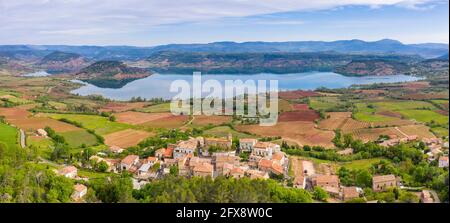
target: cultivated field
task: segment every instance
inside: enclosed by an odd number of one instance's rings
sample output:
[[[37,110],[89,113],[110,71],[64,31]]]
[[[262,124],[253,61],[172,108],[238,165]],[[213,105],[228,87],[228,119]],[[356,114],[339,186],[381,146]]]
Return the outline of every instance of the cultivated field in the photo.
[[[309,108],[308,104],[293,104],[292,107],[292,109],[296,111],[303,110],[309,110]]]
[[[200,115],[198,116],[193,116],[193,118],[192,123],[188,126],[193,127],[202,127],[210,125],[219,125],[231,122],[232,121],[232,117],[230,116],[219,116],[215,115],[211,116]]]
[[[318,125],[319,128],[329,130],[342,129],[343,126],[347,119],[351,118],[351,112],[328,112],[330,113],[326,113],[327,118],[321,121],[320,122]]]
[[[159,104],[147,106],[140,108],[134,110],[141,112],[156,113],[170,112],[170,103],[161,103],[163,104]]]
[[[125,103],[115,102],[111,102],[109,103],[108,103],[100,109],[98,110],[101,112],[122,112],[131,110],[144,108],[146,106],[150,104],[147,102],[141,102]]]
[[[115,114],[116,117],[118,122],[125,123],[133,125],[137,125],[142,124],[148,122],[154,121],[159,119],[166,118],[173,116],[171,113],[146,113],[140,112],[126,111],[128,112],[124,112]]]
[[[74,121],[81,123],[83,127],[91,130],[95,130],[96,133],[102,135],[107,135],[107,134],[119,131],[130,128],[134,126],[126,124],[117,122],[108,121],[110,120],[106,117],[94,115],[90,115],[68,114],[52,114],[40,113],[39,116],[45,117],[49,117],[54,119],[58,119],[65,118],[69,120]]]
[[[424,125],[407,125],[403,126],[399,126],[398,129],[398,130],[408,135],[416,135],[420,138],[429,138],[436,137],[430,132],[430,128]]]
[[[125,129],[127,130],[124,130],[112,133],[105,136],[105,144],[109,146],[118,146],[124,148],[126,148],[137,145],[138,143],[152,135],[151,133],[143,131],[130,129]]]
[[[38,129],[42,129],[48,126],[52,128],[58,132],[63,132],[80,130],[80,128],[74,126],[69,124],[52,119],[44,117],[39,117],[31,116],[32,114],[27,111],[23,109],[15,108],[0,108],[0,116],[4,116],[7,122],[18,127],[27,131],[35,131]]]
[[[15,149],[19,149],[18,138],[18,133],[17,129],[8,125],[1,123],[0,124],[0,144],[5,147],[6,147],[4,152],[6,152],[11,151]]]
[[[320,94],[316,92],[312,91],[306,91],[299,90],[295,91],[281,92],[278,93],[279,97],[279,98],[284,99],[296,99],[303,98],[307,97],[320,96]]]
[[[312,110],[302,110],[298,111],[284,112],[279,115],[278,121],[281,122],[301,121],[308,121],[312,122],[315,120],[320,118],[319,114],[316,111]]]
[[[233,137],[246,138],[248,138],[255,137],[250,134],[248,134],[241,132],[236,131],[232,129],[228,126],[218,126],[204,131],[204,134],[209,136],[216,137],[228,137],[228,134],[231,133]]]
[[[140,125],[142,126],[154,128],[165,128],[169,129],[178,128],[183,126],[188,122],[189,118],[190,117],[186,115],[182,115],[176,116],[172,115],[170,116],[143,123]]]
[[[257,125],[240,125],[236,127],[240,131],[249,132],[256,135],[265,136],[280,136],[284,139],[294,142],[300,145],[314,145],[323,146],[329,148],[334,146],[331,141],[334,137],[334,132],[321,130],[315,128],[315,124],[312,122],[296,121],[291,122],[279,122],[274,126],[270,127],[266,127]]]

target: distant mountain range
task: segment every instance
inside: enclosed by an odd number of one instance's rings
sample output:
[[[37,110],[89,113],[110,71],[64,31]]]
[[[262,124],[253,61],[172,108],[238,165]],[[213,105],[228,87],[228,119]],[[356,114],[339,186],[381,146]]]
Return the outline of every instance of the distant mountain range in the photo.
[[[145,67],[160,73],[183,73],[187,74],[196,71],[212,74],[259,73],[290,73],[314,71],[340,71],[341,74],[362,76],[369,75],[389,75],[401,73],[405,73],[407,64],[412,64],[424,60],[416,56],[398,55],[364,55],[344,54],[331,52],[297,53],[284,52],[260,53],[203,53],[181,52],[166,51],[155,53],[146,60]]]
[[[77,46],[55,45],[0,45],[0,56],[18,57],[22,58],[33,59],[44,56],[55,51],[71,53],[75,53],[87,58],[95,60],[140,60],[149,57],[155,53],[167,51],[202,53],[262,53],[285,52],[332,52],[348,54],[388,54],[417,55],[426,59],[440,57],[449,53],[449,44],[430,43],[418,44],[404,44],[398,41],[389,39],[382,39],[384,40],[370,42],[359,40],[342,40],[329,42],[321,41],[303,41],[281,42],[245,42],[241,43],[231,42],[217,42],[205,44],[173,44],[150,47],[116,46]]]

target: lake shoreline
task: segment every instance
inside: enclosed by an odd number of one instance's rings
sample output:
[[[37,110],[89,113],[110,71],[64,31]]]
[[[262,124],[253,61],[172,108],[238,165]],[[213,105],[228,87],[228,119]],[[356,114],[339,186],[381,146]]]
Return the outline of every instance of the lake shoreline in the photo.
[[[209,80],[218,80],[223,87],[226,80],[240,80],[244,81],[251,80],[278,80],[278,91],[301,90],[315,90],[322,87],[331,89],[346,88],[355,85],[381,83],[389,83],[408,82],[420,80],[422,78],[413,76],[400,74],[398,75],[380,76],[351,77],[331,72],[308,72],[304,73],[276,74],[260,73],[262,74],[201,74],[202,82]],[[148,77],[132,81],[119,88],[98,87],[85,81],[77,80],[71,80],[84,86],[70,92],[84,96],[91,95],[101,95],[106,98],[114,100],[125,101],[129,100],[133,97],[139,97],[148,99],[159,98],[170,99],[176,94],[169,91],[172,82],[178,80],[186,81],[192,84],[192,75],[182,74],[162,74],[156,73]]]

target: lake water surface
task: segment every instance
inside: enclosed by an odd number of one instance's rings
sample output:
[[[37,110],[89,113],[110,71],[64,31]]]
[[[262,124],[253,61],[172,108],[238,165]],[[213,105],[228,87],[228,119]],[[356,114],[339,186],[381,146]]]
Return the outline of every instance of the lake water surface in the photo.
[[[349,77],[330,72],[308,72],[304,73],[280,74],[258,74],[250,75],[244,74],[222,75],[202,75],[202,81],[209,80],[218,80],[224,86],[225,80],[235,80],[239,79],[243,81],[250,80],[278,80],[278,87],[280,91],[285,90],[313,90],[320,87],[333,88],[342,88],[357,84],[389,83],[414,81],[420,79],[416,77],[405,75],[379,76],[357,77]],[[168,74],[155,74],[146,78],[133,81],[120,88],[115,89],[111,88],[101,88],[81,81],[75,80],[73,81],[85,84],[80,88],[73,91],[71,93],[82,95],[101,95],[107,98],[118,100],[128,100],[133,97],[152,98],[162,98],[169,99],[178,94],[170,92],[171,83],[176,80],[185,80],[192,83],[192,75]],[[267,87],[270,85],[267,82]]]

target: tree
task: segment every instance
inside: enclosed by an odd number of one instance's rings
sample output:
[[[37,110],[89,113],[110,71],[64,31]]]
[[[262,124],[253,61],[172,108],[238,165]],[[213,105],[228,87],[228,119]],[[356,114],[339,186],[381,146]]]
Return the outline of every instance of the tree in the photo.
[[[170,169],[170,174],[173,176],[178,176],[179,171],[178,166],[171,166]]]
[[[314,189],[313,194],[313,198],[316,200],[323,201],[327,201],[327,200],[329,197],[328,193],[325,190],[318,186],[317,185]]]
[[[371,187],[372,185],[372,175],[368,172],[370,171],[364,170],[359,170],[356,175],[356,178],[355,182],[356,186],[363,187]]]
[[[401,191],[399,196],[398,200],[404,203],[418,203],[419,201],[419,197],[414,194],[410,192],[405,191]]]
[[[104,161],[102,161],[98,163],[98,168],[97,166],[98,171],[102,172],[106,172],[107,171],[109,167],[107,163]]]

